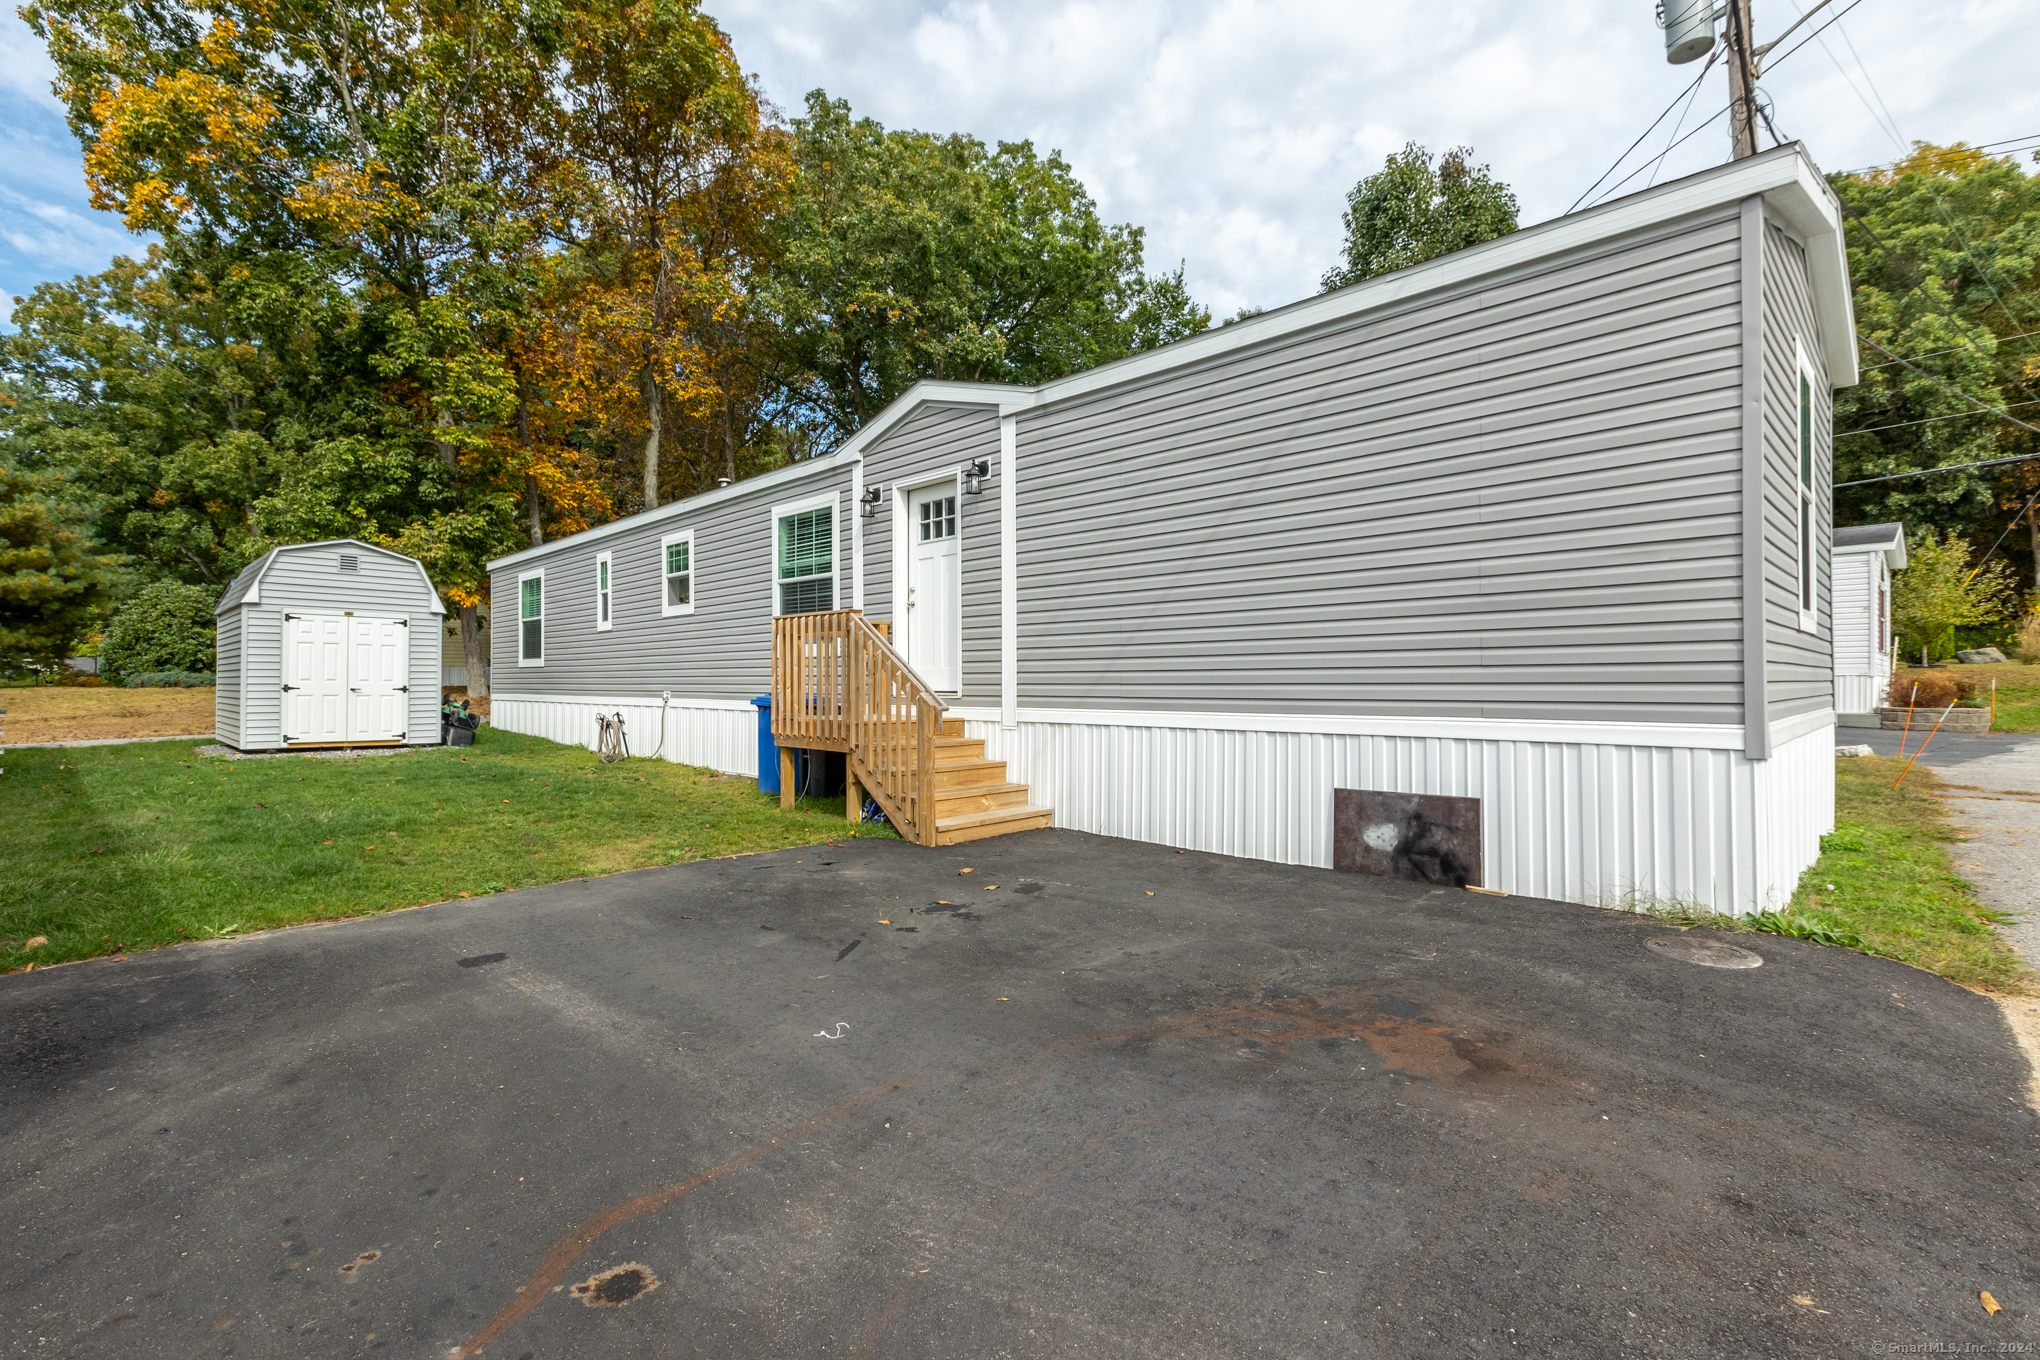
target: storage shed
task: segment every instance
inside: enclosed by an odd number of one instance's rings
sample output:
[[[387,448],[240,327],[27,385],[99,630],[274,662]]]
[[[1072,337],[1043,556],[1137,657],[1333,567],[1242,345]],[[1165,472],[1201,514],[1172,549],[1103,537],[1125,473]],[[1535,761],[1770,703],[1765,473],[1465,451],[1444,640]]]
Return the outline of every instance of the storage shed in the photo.
[[[1877,726],[1874,710],[1882,703],[1893,669],[1893,641],[1890,624],[1892,572],[1904,568],[1907,562],[1903,525],[1894,523],[1836,528],[1833,537],[1833,586],[1835,701],[1839,724],[1846,726]]]
[[[216,607],[217,643],[216,733],[224,743],[239,750],[439,744],[440,627],[446,610],[418,560],[356,539],[279,546],[252,563],[227,587]]]

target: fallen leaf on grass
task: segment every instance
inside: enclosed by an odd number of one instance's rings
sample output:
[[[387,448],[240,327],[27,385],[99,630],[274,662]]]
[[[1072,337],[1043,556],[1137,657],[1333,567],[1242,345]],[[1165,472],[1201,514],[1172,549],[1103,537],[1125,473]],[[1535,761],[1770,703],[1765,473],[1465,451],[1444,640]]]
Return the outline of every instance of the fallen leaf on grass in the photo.
[[[1988,1290],[1980,1292],[1980,1301],[1988,1314],[1994,1315],[2001,1311],[2001,1307]]]
[[[29,939],[24,943],[23,948],[34,948],[44,946],[48,944],[47,937],[38,935]]]

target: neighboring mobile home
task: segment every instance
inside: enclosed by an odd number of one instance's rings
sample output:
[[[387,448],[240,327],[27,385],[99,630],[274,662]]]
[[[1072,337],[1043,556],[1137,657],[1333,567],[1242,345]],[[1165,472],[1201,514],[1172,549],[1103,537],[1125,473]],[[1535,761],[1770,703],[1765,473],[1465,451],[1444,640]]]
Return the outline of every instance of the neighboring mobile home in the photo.
[[[1879,726],[1875,709],[1885,703],[1894,660],[1891,614],[1892,573],[1907,566],[1903,525],[1891,523],[1835,529],[1833,536],[1833,649],[1835,673],[1835,705],[1840,726]]]
[[[752,698],[775,690],[789,725],[850,702],[799,668],[870,620],[889,624],[904,662],[882,685],[941,695],[947,721],[999,762],[1058,826],[1287,863],[1331,864],[1335,788],[1478,798],[1483,878],[1494,889],[1585,902],[1679,901],[1739,912],[1784,901],[1832,822],[1834,701],[1828,594],[1831,390],[1857,381],[1850,294],[1835,198],[1796,143],[1036,388],[924,381],[831,454],[493,562],[495,725],[589,745],[597,710],[625,713],[635,749],[737,773],[757,770]],[[844,692],[868,707],[882,657],[866,642]],[[871,765],[899,759],[896,736],[870,724],[830,730],[842,744],[894,741]]]
[[[228,585],[216,607],[216,731],[223,743],[240,750],[439,744],[439,629],[446,612],[420,561],[354,539],[279,546],[249,565]]]

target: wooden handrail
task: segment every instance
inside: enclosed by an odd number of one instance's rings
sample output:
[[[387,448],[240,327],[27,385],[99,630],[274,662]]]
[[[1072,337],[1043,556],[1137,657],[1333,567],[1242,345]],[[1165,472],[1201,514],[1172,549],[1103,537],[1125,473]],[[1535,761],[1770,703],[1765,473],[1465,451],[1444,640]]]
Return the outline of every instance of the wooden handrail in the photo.
[[[774,622],[772,731],[778,746],[844,751],[855,773],[905,839],[927,845],[935,844],[935,741],[947,706],[891,647],[886,637],[857,610],[842,610],[777,617]]]

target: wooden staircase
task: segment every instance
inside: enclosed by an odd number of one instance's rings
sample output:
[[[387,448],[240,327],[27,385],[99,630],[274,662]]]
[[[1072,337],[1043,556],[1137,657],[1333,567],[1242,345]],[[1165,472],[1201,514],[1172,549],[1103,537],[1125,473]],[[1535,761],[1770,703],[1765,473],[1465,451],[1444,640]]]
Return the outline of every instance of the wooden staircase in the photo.
[[[846,816],[859,821],[866,791],[905,839],[929,846],[954,844],[1053,825],[1052,809],[1031,804],[1026,785],[1008,781],[1005,762],[985,758],[983,739],[965,737],[962,722],[944,717],[946,706],[890,646],[884,631],[853,610],[786,616],[774,619],[773,736],[781,751],[782,807],[793,806],[793,749],[836,750],[846,754]]]

